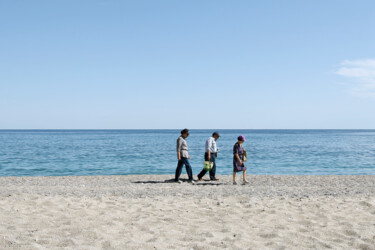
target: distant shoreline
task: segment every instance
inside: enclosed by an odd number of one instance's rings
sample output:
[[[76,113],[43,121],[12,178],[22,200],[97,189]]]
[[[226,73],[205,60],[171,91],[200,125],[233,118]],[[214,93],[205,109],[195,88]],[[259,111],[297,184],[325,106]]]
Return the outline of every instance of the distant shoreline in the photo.
[[[310,128],[296,129],[291,128],[289,129],[266,129],[268,128],[262,129],[257,128],[253,129],[242,129],[238,128],[228,129],[216,129],[218,128],[210,129],[195,129],[189,129],[189,130],[198,131],[205,131],[209,130],[216,131],[214,130],[235,131],[288,131],[292,130],[311,131],[363,131],[361,130],[368,131],[375,131],[375,128],[364,128],[358,129],[346,128],[340,129],[342,128],[335,129],[337,128],[331,129],[327,128],[319,129]],[[119,131],[125,130],[138,131],[155,131],[153,130],[160,131],[180,131],[181,129],[182,128],[172,129],[110,129],[96,129],[98,128],[92,129],[87,129],[83,128],[75,129],[31,129],[24,128],[26,129],[0,129],[0,131],[65,131],[63,130],[70,131],[88,131],[92,130],[93,131],[106,131],[110,130]]]

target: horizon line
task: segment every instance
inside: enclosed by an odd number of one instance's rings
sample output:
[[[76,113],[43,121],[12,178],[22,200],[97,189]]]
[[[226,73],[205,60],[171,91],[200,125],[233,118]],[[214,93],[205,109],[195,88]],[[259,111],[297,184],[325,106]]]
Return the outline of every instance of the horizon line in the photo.
[[[228,128],[196,128],[192,128],[188,130],[375,130],[375,128]],[[127,128],[3,128],[5,129],[0,128],[0,132],[2,129],[3,131],[8,130],[181,130],[181,128]]]

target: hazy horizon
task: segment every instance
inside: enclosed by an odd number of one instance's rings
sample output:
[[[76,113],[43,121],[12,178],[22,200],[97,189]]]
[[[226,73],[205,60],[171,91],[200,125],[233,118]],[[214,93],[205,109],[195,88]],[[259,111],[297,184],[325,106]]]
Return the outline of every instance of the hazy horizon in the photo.
[[[36,131],[41,130],[52,130],[56,131],[61,130],[111,130],[176,130],[178,131],[184,129],[182,128],[146,128],[142,129],[138,128],[102,128],[104,129],[98,128],[89,128],[91,129],[83,128],[76,128],[72,129],[68,128],[60,128],[62,129],[57,128],[53,128],[37,129],[39,128],[31,129],[26,128],[14,129],[8,129],[4,128],[6,129],[0,129],[0,131],[11,131],[13,130],[18,131],[23,130],[27,131],[34,130]],[[272,130],[312,130],[310,131],[319,130],[355,130],[360,131],[358,130],[370,131],[375,130],[375,129],[370,128],[354,129],[349,128],[345,129],[334,129],[336,128],[328,129],[322,128],[318,129],[310,128],[300,128],[296,129],[290,128],[286,128],[282,129],[274,128],[269,129],[255,128],[247,129],[249,128],[228,128],[222,129],[218,128],[214,129],[208,128],[187,128],[190,130],[209,130],[216,131],[220,132],[220,130],[235,130],[252,131],[252,130],[256,131],[256,130],[260,131],[265,130],[263,131]]]

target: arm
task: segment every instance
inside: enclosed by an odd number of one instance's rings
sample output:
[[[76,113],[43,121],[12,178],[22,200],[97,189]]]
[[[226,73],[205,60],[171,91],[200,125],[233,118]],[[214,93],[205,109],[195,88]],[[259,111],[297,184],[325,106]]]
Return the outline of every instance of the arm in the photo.
[[[176,148],[177,152],[177,156],[178,160],[181,160],[181,148],[182,142],[179,138],[177,141],[177,150]]]
[[[210,147],[211,149],[212,144],[212,140],[210,139],[208,139],[206,143],[206,149],[207,147],[206,152],[208,155],[208,160],[210,160],[211,156]]]
[[[242,165],[242,161],[239,156],[238,151],[238,149],[235,145],[233,152],[234,150],[234,155],[237,159],[240,165]]]
[[[237,153],[235,155],[240,165],[242,165],[242,161]]]

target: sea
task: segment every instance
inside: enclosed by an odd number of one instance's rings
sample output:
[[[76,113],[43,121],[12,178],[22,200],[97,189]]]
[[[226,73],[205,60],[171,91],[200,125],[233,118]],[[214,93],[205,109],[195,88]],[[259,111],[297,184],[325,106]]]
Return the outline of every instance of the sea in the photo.
[[[174,174],[177,164],[176,141],[180,134],[180,130],[0,130],[0,176],[49,176],[138,175],[145,174],[149,175]],[[227,130],[217,130],[221,135],[217,143],[219,149],[217,161],[217,174],[226,175],[231,175],[233,170],[233,147],[239,135],[244,135],[247,140],[243,145],[247,151],[248,159],[246,165],[248,169],[248,174],[261,175],[375,175],[375,130]],[[190,130],[190,135],[187,139],[194,177],[202,170],[204,158],[205,142],[215,130]],[[182,174],[187,174],[184,168]]]

